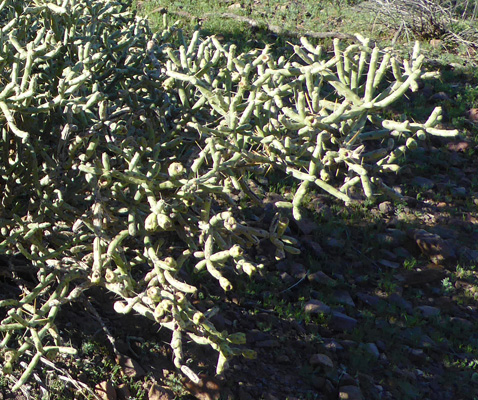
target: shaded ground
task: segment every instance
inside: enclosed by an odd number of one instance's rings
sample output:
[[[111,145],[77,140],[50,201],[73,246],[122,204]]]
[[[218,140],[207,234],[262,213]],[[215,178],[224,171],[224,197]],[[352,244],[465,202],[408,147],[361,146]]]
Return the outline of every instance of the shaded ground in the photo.
[[[124,359],[118,361],[97,319],[81,304],[63,309],[59,325],[63,335],[82,351],[76,362],[65,360],[63,365],[74,378],[84,382],[91,388],[101,381],[110,381],[112,385],[124,385],[138,399],[158,398],[159,386],[168,386],[173,392],[165,392],[163,399],[188,398],[187,391],[202,399],[335,399],[349,391],[352,399],[474,399],[478,390],[478,302],[478,269],[477,182],[473,172],[477,170],[476,145],[466,141],[435,147],[431,142],[429,149],[417,154],[412,167],[400,177],[399,187],[406,196],[404,202],[344,207],[326,196],[313,194],[309,198],[310,210],[308,223],[300,227],[292,225],[290,234],[301,239],[302,255],[289,257],[279,262],[273,261],[266,242],[257,251],[256,257],[266,256],[269,261],[262,275],[248,281],[235,281],[236,291],[225,295],[207,282],[195,282],[221,311],[211,319],[220,330],[238,331],[247,333],[247,347],[258,351],[256,360],[234,358],[223,380],[213,380],[214,353],[198,346],[190,355],[192,369],[203,372],[209,390],[189,384],[176,374],[169,351],[170,334],[140,317],[119,317],[112,308],[112,298],[97,291],[89,292],[92,305],[117,341],[116,346]],[[39,373],[55,398],[76,398],[63,382]],[[266,227],[274,206],[270,203],[263,209],[249,210],[258,216],[257,225]],[[284,187],[282,195],[267,195],[265,202],[289,195]],[[5,388],[2,398],[9,398]]]

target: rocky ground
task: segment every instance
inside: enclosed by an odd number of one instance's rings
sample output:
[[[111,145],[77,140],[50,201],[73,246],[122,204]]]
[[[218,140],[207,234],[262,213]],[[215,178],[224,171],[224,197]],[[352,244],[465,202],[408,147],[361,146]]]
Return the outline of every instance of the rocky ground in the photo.
[[[257,359],[234,358],[223,379],[213,378],[214,353],[200,347],[190,349],[191,368],[203,372],[201,385],[193,385],[176,374],[169,351],[169,333],[138,317],[120,318],[112,308],[112,299],[100,292],[90,292],[91,303],[101,316],[101,323],[86,306],[79,304],[61,311],[62,330],[82,352],[75,362],[65,361],[64,366],[74,378],[94,389],[104,399],[245,399],[475,399],[478,392],[478,271],[477,180],[474,172],[478,170],[472,142],[464,140],[445,143],[430,143],[428,149],[416,154],[395,186],[405,195],[401,202],[386,201],[345,207],[325,195],[312,194],[309,199],[309,219],[302,226],[291,225],[289,233],[300,239],[302,254],[271,262],[270,246],[264,242],[255,256],[269,259],[262,274],[247,282],[235,280],[236,290],[226,295],[207,282],[200,283],[200,288],[208,297],[208,306],[217,305],[221,311],[212,319],[218,329],[247,333],[247,348],[257,351]],[[288,196],[286,190],[281,194],[266,194],[266,208],[248,210],[257,216],[256,225],[266,224],[277,200]],[[116,339],[116,355],[102,330],[102,322]],[[66,384],[55,399],[76,398]],[[3,399],[13,398],[3,389]]]

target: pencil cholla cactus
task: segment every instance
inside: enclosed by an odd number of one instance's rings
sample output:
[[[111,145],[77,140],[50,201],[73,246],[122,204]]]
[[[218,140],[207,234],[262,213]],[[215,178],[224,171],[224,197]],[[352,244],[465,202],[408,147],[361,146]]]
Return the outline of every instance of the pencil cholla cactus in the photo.
[[[317,187],[348,203],[352,186],[359,187],[367,198],[382,190],[397,195],[380,180],[381,173],[398,171],[400,157],[429,135],[453,135],[457,133],[435,128],[441,117],[438,107],[425,123],[382,119],[380,113],[424,77],[418,45],[411,59],[400,62],[389,49],[381,50],[359,35],[355,44],[335,42],[332,56],[304,39],[293,48],[296,56],[291,60],[273,57],[269,47],[237,55],[235,45],[225,47],[213,37],[201,39],[196,31],[189,44],[176,45],[173,25],[153,35],[145,20],[133,16],[118,2],[103,0],[4,1],[0,5],[1,36],[0,61],[2,72],[0,103],[2,127],[0,163],[2,189],[0,228],[0,250],[12,259],[10,275],[13,283],[17,256],[29,261],[33,275],[20,296],[0,300],[2,340],[0,346],[4,373],[15,372],[20,362],[29,363],[12,388],[18,390],[46,357],[77,352],[66,344],[54,321],[62,305],[76,301],[92,285],[103,287],[116,295],[115,310],[122,315],[133,311],[171,330],[171,345],[175,366],[195,382],[199,377],[185,364],[184,347],[190,341],[212,347],[218,354],[216,372],[221,375],[231,355],[255,356],[244,345],[244,335],[218,331],[209,320],[217,309],[199,309],[192,304],[199,300],[198,290],[187,278],[202,271],[225,291],[231,290],[238,275],[252,276],[264,266],[252,257],[250,249],[268,240],[276,247],[275,259],[299,253],[299,242],[287,234],[289,217],[278,210],[268,227],[251,226],[240,213],[233,196],[240,192],[261,204],[243,176],[277,169],[299,181],[299,188],[292,202],[277,203],[277,207],[292,208],[294,218],[301,219],[301,202],[309,187]]]

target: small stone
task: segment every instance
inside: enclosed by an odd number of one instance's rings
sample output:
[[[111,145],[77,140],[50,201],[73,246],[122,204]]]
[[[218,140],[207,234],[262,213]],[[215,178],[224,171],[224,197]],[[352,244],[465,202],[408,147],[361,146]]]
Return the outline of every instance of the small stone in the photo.
[[[358,293],[357,294],[357,298],[364,303],[374,308],[378,306],[380,302],[380,298],[379,297],[360,292]]]
[[[429,100],[429,101],[434,102],[438,102],[447,101],[451,100],[449,96],[444,92],[438,92],[430,97]]]
[[[381,213],[382,212],[384,214],[392,214],[394,210],[393,204],[389,201],[385,201],[385,202],[380,203],[378,207]]]
[[[309,282],[327,286],[333,286],[336,282],[335,280],[331,278],[323,272],[321,271],[317,271],[317,272],[310,274],[308,277]]]
[[[468,118],[473,122],[478,122],[478,108],[473,108],[469,110],[467,114],[468,114]]]
[[[234,10],[236,9],[240,9],[242,8],[242,4],[240,3],[235,3],[230,5],[229,4],[228,9]]]
[[[312,299],[307,302],[304,307],[304,310],[306,314],[329,314],[331,310],[331,308],[324,303],[318,300]]]
[[[398,257],[402,259],[408,259],[412,258],[412,256],[410,252],[405,248],[400,246],[393,249],[394,254]]]
[[[129,400],[131,396],[131,393],[127,384],[121,384],[117,386],[116,390],[117,396],[117,400]]]
[[[324,346],[327,350],[335,352],[343,350],[344,348],[342,345],[335,340],[333,339],[324,339]]]
[[[376,235],[375,237],[380,244],[386,245],[392,248],[394,248],[401,245],[405,242],[406,238],[406,233],[398,229],[388,228],[385,233],[381,233]]]
[[[145,376],[146,374],[145,370],[141,366],[137,361],[125,355],[120,354],[116,356],[116,360],[117,364],[121,366],[122,369],[126,376],[131,377],[129,378],[139,379]]]
[[[457,239],[458,237],[458,232],[454,229],[445,226],[439,225],[435,225],[437,226],[431,227],[429,228],[430,232],[439,236],[443,239],[445,240],[452,239]]]
[[[383,258],[389,260],[394,261],[397,259],[397,255],[391,251],[386,249],[379,249],[379,252],[382,257],[383,255]]]
[[[294,281],[294,279],[286,272],[282,272],[280,275],[281,280],[287,285],[291,285]]]
[[[466,319],[458,317],[451,317],[450,320],[451,323],[455,325],[461,325],[462,327],[470,329],[473,328],[473,323]]]
[[[311,236],[304,236],[301,241],[301,242],[307,251],[311,253],[314,257],[320,258],[324,257],[324,252],[322,248],[319,243],[314,240],[313,240]]]
[[[95,392],[98,397],[103,400],[117,400],[117,395],[114,387],[111,381],[104,381],[98,384],[97,384],[95,388]]]
[[[327,355],[323,354],[315,354],[310,357],[309,363],[313,366],[315,367],[319,366],[327,370],[331,370],[334,368],[334,364],[332,360]]]
[[[461,141],[459,142],[451,142],[447,143],[447,146],[448,150],[456,152],[465,152],[469,147],[470,145],[471,144],[465,141]]]
[[[357,380],[351,375],[346,372],[344,372],[340,379],[340,382],[342,386],[353,386],[357,385]]]
[[[339,399],[342,400],[362,400],[363,398],[360,388],[356,386],[341,386],[339,390]]]
[[[400,264],[395,262],[383,259],[381,259],[377,262],[383,266],[392,269],[398,269],[400,266]]]
[[[367,344],[363,344],[362,347],[364,350],[366,352],[372,356],[375,360],[378,360],[380,353],[375,343],[365,343]]]
[[[392,293],[388,298],[389,303],[395,305],[411,314],[413,308],[412,304],[408,301],[404,299],[397,293]]]
[[[410,360],[414,362],[422,362],[426,359],[426,355],[423,349],[418,349],[410,348],[409,351]]]
[[[271,335],[265,332],[255,329],[250,329],[246,334],[247,343],[254,343],[271,339]]]
[[[411,183],[415,186],[421,188],[419,189],[426,190],[431,189],[435,186],[435,182],[432,180],[424,177],[418,176],[417,176],[413,178]]]
[[[425,318],[433,317],[436,316],[440,314],[440,309],[436,307],[424,305],[423,306],[419,306],[414,309],[418,310]]]
[[[305,277],[307,270],[304,265],[303,265],[299,263],[293,263],[290,267],[290,271],[289,271],[292,276],[297,279],[301,279]]]
[[[438,235],[429,232],[423,229],[409,229],[407,232],[408,236],[415,240],[422,253],[430,258],[433,263],[438,264],[445,261],[451,262],[456,260],[456,254],[454,249],[450,243],[444,240]]]
[[[348,291],[342,290],[336,290],[334,293],[334,300],[338,302],[340,304],[347,305],[355,308],[355,304],[351,296]]]
[[[276,357],[276,362],[280,364],[288,364],[290,363],[290,359],[287,355],[283,354],[281,354]]]
[[[466,262],[468,264],[478,264],[478,250],[473,250],[465,246],[462,246],[458,251],[459,258]]]
[[[451,193],[454,197],[465,198],[466,198],[468,193],[467,192],[466,188],[462,187],[451,188]]]
[[[358,321],[357,320],[342,313],[335,311],[332,313],[332,317],[329,324],[332,329],[339,331],[344,331],[353,329],[356,325]]]
[[[200,379],[198,383],[195,383],[189,380],[184,381],[184,385],[189,392],[198,400],[219,400],[221,397],[221,387],[220,382],[217,378],[210,377],[204,374],[200,374],[199,377]]]
[[[328,237],[325,241],[325,245],[329,250],[333,250],[337,251],[338,250],[342,250],[344,246],[344,242],[335,238],[331,237]]]

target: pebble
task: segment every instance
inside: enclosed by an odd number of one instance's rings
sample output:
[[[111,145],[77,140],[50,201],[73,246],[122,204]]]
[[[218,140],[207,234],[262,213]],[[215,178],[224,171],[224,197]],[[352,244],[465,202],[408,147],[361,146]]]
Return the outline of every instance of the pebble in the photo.
[[[376,360],[378,360],[380,353],[375,343],[366,343],[361,346],[364,350],[365,351],[369,354]]]
[[[271,335],[269,334],[256,329],[251,329],[246,333],[247,343],[252,343],[264,341],[269,340],[271,339]]]
[[[424,255],[428,256],[433,263],[438,264],[442,262],[456,260],[456,254],[454,248],[449,242],[442,239],[441,236],[431,233],[423,229],[409,229],[407,233],[409,237],[415,240],[421,251]]]
[[[465,328],[471,329],[473,327],[473,323],[463,318],[457,317],[451,317],[450,320],[451,323],[455,325],[457,325],[455,324],[461,325]]]
[[[335,340],[333,339],[324,339],[324,346],[327,350],[335,352],[343,350],[344,348],[342,345]]]
[[[303,265],[299,263],[292,263],[292,264],[289,271],[292,276],[297,279],[301,279],[305,277],[307,270],[304,265]]]
[[[416,186],[423,190],[431,189],[435,186],[435,182],[432,180],[424,177],[418,176],[417,176],[412,179],[412,185]]]
[[[393,213],[394,209],[393,205],[390,201],[386,201],[381,203],[380,203],[378,207],[381,213],[382,212],[384,214],[389,214]]]
[[[402,309],[410,313],[412,312],[413,308],[412,304],[408,301],[404,299],[397,293],[392,293],[388,298],[389,303],[390,303],[397,306]]]
[[[316,367],[318,366],[323,368],[326,370],[331,370],[334,368],[334,364],[330,357],[324,354],[315,354],[310,357],[309,362],[312,366]]]
[[[333,250],[337,251],[338,250],[342,250],[344,246],[344,241],[340,240],[337,239],[332,237],[328,237],[325,241],[325,245],[329,250]]]
[[[276,362],[280,364],[288,364],[290,363],[290,359],[287,355],[283,354],[281,354],[276,357]]]
[[[358,293],[357,294],[357,298],[364,303],[374,308],[378,306],[380,302],[380,298],[376,296],[367,294],[365,293],[360,292]]]
[[[419,306],[414,309],[418,311],[426,318],[433,317],[439,315],[440,313],[440,309],[436,307],[424,305],[423,306]]]
[[[342,400],[362,400],[363,398],[360,388],[356,386],[341,386],[339,390],[339,399]]]
[[[348,291],[342,290],[336,290],[334,293],[334,300],[341,304],[350,306],[355,308],[355,304],[351,296]]]
[[[318,258],[320,258],[324,257],[325,252],[324,251],[318,242],[314,241],[310,236],[304,236],[301,240],[301,242],[304,246],[311,254],[312,255]]]
[[[473,250],[465,246],[462,246],[458,251],[458,253],[459,257],[467,263],[472,264],[478,264],[478,250]]]
[[[335,280],[331,278],[323,272],[322,271],[318,271],[314,273],[313,273],[308,276],[308,280],[312,283],[316,283],[321,285],[330,286],[334,285],[336,282]]]
[[[412,258],[412,256],[410,252],[406,249],[403,247],[397,247],[393,249],[394,254],[398,257],[403,259],[407,259]]]
[[[381,259],[377,262],[379,262],[379,264],[385,267],[392,269],[398,269],[400,266],[400,264],[396,262],[390,261],[385,259]]]
[[[287,285],[291,285],[294,281],[294,277],[293,279],[287,272],[282,272],[280,275],[281,280]]]
[[[339,331],[344,331],[353,329],[356,325],[358,321],[357,320],[342,313],[335,311],[332,313],[332,317],[329,323],[329,326],[333,329]]]
[[[467,196],[467,192],[466,188],[462,187],[451,188],[451,194],[456,197],[462,198],[466,198]]]
[[[331,312],[331,308],[324,303],[318,300],[312,299],[307,302],[304,307],[304,310],[306,314],[328,314]]]

